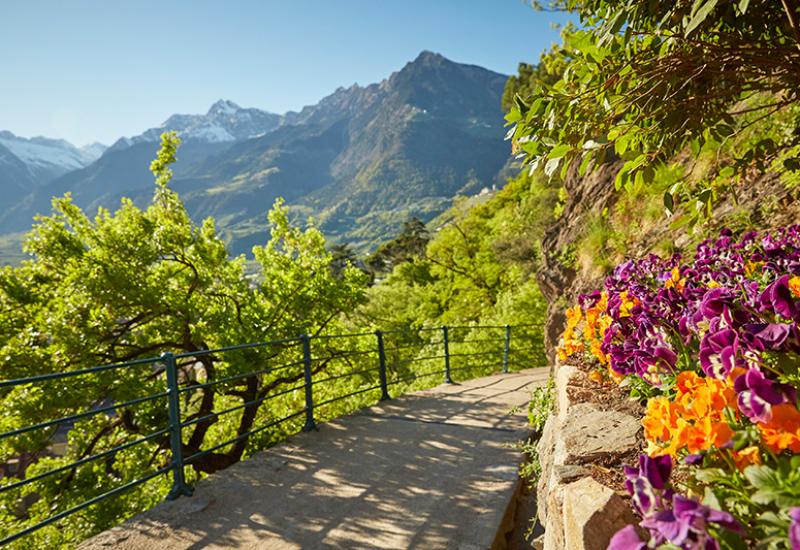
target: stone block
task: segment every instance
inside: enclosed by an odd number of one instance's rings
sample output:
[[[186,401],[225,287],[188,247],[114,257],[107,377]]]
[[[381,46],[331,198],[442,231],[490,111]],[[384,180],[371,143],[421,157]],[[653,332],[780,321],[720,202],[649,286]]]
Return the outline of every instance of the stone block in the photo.
[[[636,449],[636,437],[641,428],[641,421],[633,416],[617,411],[602,410],[589,403],[581,403],[572,406],[566,417],[562,419],[560,435],[564,442],[566,457],[563,463],[572,464],[586,464],[605,456],[614,455],[618,456]]]
[[[563,486],[563,548],[590,550],[605,550],[612,536],[621,528],[637,521],[629,505],[625,500],[610,489],[591,478],[587,477]]]

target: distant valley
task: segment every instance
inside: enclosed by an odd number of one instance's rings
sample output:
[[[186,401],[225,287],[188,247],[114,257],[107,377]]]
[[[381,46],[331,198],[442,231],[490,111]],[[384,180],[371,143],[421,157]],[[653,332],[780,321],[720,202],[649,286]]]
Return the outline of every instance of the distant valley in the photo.
[[[265,215],[277,197],[284,197],[298,217],[312,216],[331,241],[348,243],[362,253],[393,237],[405,221],[413,215],[428,221],[447,209],[456,195],[474,195],[485,187],[502,184],[511,156],[499,100],[507,77],[477,66],[455,63],[435,53],[425,52],[380,83],[338,89],[315,105],[280,115],[220,100],[203,115],[174,115],[162,124],[134,137],[120,139],[107,148],[98,144],[79,149],[63,141],[38,138],[27,140],[0,131],[0,187],[4,203],[0,217],[2,259],[8,261],[21,233],[30,228],[34,214],[50,212],[50,198],[70,192],[77,204],[91,212],[99,207],[116,208],[122,197],[129,197],[144,207],[152,197],[153,179],[148,169],[163,130],[177,130],[183,139],[172,187],[179,192],[194,220],[213,215],[233,254],[248,253],[252,246],[267,239]]]

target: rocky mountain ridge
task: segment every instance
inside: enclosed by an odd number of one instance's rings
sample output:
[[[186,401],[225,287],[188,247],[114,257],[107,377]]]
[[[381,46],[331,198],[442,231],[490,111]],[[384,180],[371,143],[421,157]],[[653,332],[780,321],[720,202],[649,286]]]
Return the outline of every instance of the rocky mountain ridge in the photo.
[[[299,217],[314,216],[327,236],[365,251],[388,239],[412,215],[428,220],[446,210],[456,194],[472,194],[496,182],[510,155],[500,100],[506,76],[472,65],[459,64],[427,50],[380,83],[340,88],[319,102],[300,111],[278,115],[255,109],[244,109],[232,102],[220,100],[204,115],[176,115],[140,135],[116,141],[96,162],[57,178],[10,205],[0,215],[0,232],[19,232],[29,228],[33,214],[49,212],[50,197],[70,192],[78,205],[91,211],[101,206],[113,208],[124,195],[144,206],[152,196],[152,176],[147,172],[161,131],[176,129],[184,140],[175,169],[174,188],[180,193],[195,220],[214,215],[234,254],[243,253],[266,238],[265,215],[277,197],[284,197]]]

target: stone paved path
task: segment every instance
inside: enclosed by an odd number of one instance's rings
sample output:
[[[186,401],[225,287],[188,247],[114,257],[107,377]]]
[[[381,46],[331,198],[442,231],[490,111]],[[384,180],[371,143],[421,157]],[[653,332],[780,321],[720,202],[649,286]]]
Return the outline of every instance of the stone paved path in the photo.
[[[193,497],[164,503],[82,544],[81,550],[116,549],[210,549],[423,548],[490,549],[517,487],[517,472],[522,456],[513,444],[527,437],[526,408],[532,388],[546,383],[548,368],[487,377],[410,394],[322,425],[318,432],[298,434],[281,444],[200,482]]]

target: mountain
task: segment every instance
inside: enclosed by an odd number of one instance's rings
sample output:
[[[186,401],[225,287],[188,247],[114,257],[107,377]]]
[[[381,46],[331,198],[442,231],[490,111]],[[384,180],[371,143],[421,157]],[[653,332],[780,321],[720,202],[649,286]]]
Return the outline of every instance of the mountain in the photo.
[[[224,143],[256,137],[264,134],[278,127],[282,120],[282,116],[253,108],[243,108],[230,100],[220,100],[213,104],[205,115],[180,114],[172,115],[159,127],[149,129],[140,135],[129,138],[121,138],[110,147],[109,151],[121,150],[140,143],[158,143],[162,132],[169,130],[176,130],[185,142],[208,143]]]
[[[380,83],[340,88],[314,105],[281,116],[254,109],[244,109],[229,101],[217,101],[205,115],[173,115],[163,124],[134,137],[119,140],[91,165],[64,175],[32,193],[0,217],[0,231],[19,231],[30,225],[31,215],[48,210],[50,197],[69,191],[81,207],[115,206],[123,195],[144,206],[152,195],[152,178],[146,170],[154,155],[160,133],[168,129],[178,130],[183,140],[172,186],[181,194],[191,215],[198,220],[213,214],[235,254],[249,251],[253,244],[266,240],[265,214],[277,197],[284,197],[297,216],[313,215],[331,239],[353,244],[358,250],[367,250],[388,239],[412,215],[428,221],[448,208],[456,194],[473,194],[497,182],[510,157],[499,100],[507,77],[480,67],[457,63],[431,52],[425,52]]]
[[[8,131],[0,131],[0,188],[6,201],[14,201],[66,173],[85,167],[100,157],[105,148],[104,145],[96,143],[79,148],[64,140],[41,137],[25,138],[19,137]]]
[[[350,243],[360,250],[370,249],[389,237],[412,215],[427,221],[447,209],[456,194],[473,194],[492,184],[510,156],[510,148],[504,138],[503,114],[499,103],[506,77],[479,67],[455,63],[437,54],[426,52],[381,83],[339,89],[316,105],[285,115],[282,126],[263,137],[240,142],[174,181],[191,212],[198,217],[214,215],[226,230],[234,252],[243,252],[266,237],[263,215],[277,196],[284,197],[298,214],[314,216],[327,236]]]

